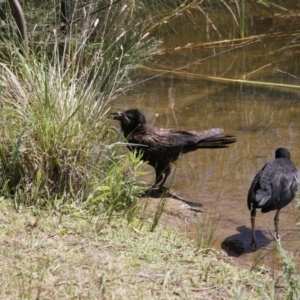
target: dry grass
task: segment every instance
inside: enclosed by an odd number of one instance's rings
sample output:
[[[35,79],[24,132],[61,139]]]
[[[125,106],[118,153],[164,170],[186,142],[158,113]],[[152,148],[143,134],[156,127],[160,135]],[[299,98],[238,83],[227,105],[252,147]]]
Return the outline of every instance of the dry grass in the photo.
[[[0,299],[274,299],[275,281],[265,275],[233,267],[217,259],[213,251],[202,250],[196,251],[194,243],[183,236],[159,226],[153,233],[149,231],[151,224],[140,227],[138,223],[130,225],[121,220],[114,220],[108,225],[106,220],[80,215],[61,215],[55,212],[41,212],[28,210],[17,214],[7,200],[1,200],[0,205],[0,247],[1,275],[0,280],[1,288]]]

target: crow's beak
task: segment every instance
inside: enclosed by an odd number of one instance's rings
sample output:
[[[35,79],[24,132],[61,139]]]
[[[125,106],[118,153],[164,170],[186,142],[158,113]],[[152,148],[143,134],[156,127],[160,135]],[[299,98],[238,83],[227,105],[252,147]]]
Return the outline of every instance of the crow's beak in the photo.
[[[123,117],[123,113],[121,112],[114,112],[109,114],[109,118],[116,120],[121,121]]]

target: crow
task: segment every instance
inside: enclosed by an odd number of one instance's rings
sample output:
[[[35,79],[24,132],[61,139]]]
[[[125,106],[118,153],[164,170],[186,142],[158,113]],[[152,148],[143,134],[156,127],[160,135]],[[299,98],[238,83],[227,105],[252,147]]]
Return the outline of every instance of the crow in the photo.
[[[278,231],[278,227],[280,210],[292,201],[299,187],[300,174],[293,163],[290,158],[290,152],[285,148],[278,148],[275,152],[275,159],[264,165],[264,166],[255,176],[250,187],[248,194],[247,202],[249,210],[251,210],[251,216],[252,238],[251,246],[253,251],[256,250],[257,244],[255,234],[255,226],[256,208],[261,209],[262,214],[273,210],[277,210],[274,218],[275,232],[276,238],[279,238]]]
[[[127,142],[129,150],[142,153],[142,160],[145,161],[155,169],[156,176],[154,188],[158,186],[160,190],[163,189],[165,182],[171,171],[171,164],[177,160],[180,154],[182,154],[194,151],[200,148],[225,148],[229,144],[236,142],[236,137],[229,135],[223,135],[223,129],[219,128],[214,128],[199,132],[193,131],[183,131],[172,129],[159,128],[147,123],[144,115],[137,109],[130,109],[123,112],[115,112],[111,114],[111,118],[120,121],[122,131]]]

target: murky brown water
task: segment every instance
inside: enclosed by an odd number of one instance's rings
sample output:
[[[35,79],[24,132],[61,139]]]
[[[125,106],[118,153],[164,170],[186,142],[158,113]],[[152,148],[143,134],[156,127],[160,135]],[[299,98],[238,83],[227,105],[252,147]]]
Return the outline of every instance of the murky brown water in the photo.
[[[273,230],[273,220],[275,213],[257,214],[257,234],[259,250],[252,254],[249,247],[251,239],[250,216],[246,203],[248,189],[255,174],[263,165],[274,157],[274,151],[277,147],[284,146],[290,150],[294,163],[300,168],[300,73],[299,48],[281,48],[294,45],[299,32],[293,36],[285,34],[271,37],[260,37],[229,45],[194,46],[204,40],[191,30],[193,26],[191,22],[184,27],[180,24],[170,24],[169,30],[174,29],[179,36],[164,33],[168,43],[166,54],[160,57],[158,63],[150,66],[153,70],[141,72],[138,76],[132,93],[123,98],[118,108],[141,108],[149,121],[160,127],[171,127],[194,130],[202,130],[213,127],[223,127],[226,133],[237,135],[237,143],[232,145],[228,149],[212,150],[200,150],[182,156],[178,162],[172,184],[172,189],[184,198],[202,204],[204,213],[216,224],[215,241],[214,246],[225,251],[226,256],[234,263],[250,266],[255,265],[263,255],[267,255],[258,265],[278,269],[278,255],[271,251],[275,246],[269,230]],[[281,211],[279,229],[282,236],[283,247],[293,253],[300,271],[300,228],[297,224],[300,219],[300,213],[295,201]],[[239,79],[297,85],[299,88],[288,88],[280,86],[222,82],[205,78],[205,76]],[[173,50],[189,43],[195,43],[188,49]],[[178,72],[168,73],[156,70],[172,70],[184,66]],[[261,27],[251,28],[252,32],[259,33],[263,31]],[[266,31],[277,31],[278,28],[273,26]],[[279,22],[272,21],[277,26]]]

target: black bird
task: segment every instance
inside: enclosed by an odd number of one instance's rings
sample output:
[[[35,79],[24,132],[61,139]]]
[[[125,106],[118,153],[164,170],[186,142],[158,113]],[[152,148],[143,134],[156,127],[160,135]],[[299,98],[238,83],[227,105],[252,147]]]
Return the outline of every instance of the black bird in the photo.
[[[251,212],[252,240],[251,245],[253,252],[257,246],[255,234],[255,226],[256,208],[261,209],[261,213],[266,213],[272,210],[277,210],[274,218],[275,234],[276,238],[279,238],[278,231],[278,226],[280,210],[292,201],[299,187],[300,174],[290,159],[290,152],[284,148],[278,148],[275,152],[275,159],[266,164],[255,176],[249,190],[247,199],[248,207]]]
[[[159,185],[159,189],[163,189],[163,186],[171,170],[170,164],[176,161],[181,153],[187,153],[198,149],[199,148],[223,148],[232,143],[236,142],[236,136],[223,135],[223,129],[219,128],[213,128],[201,132],[191,131],[181,131],[174,129],[169,129],[159,128],[147,123],[144,115],[137,109],[130,109],[123,112],[118,112],[112,113],[114,119],[120,121],[121,127],[125,138],[129,144],[128,148],[132,151],[142,152],[142,159],[154,168],[156,173],[155,186]]]

